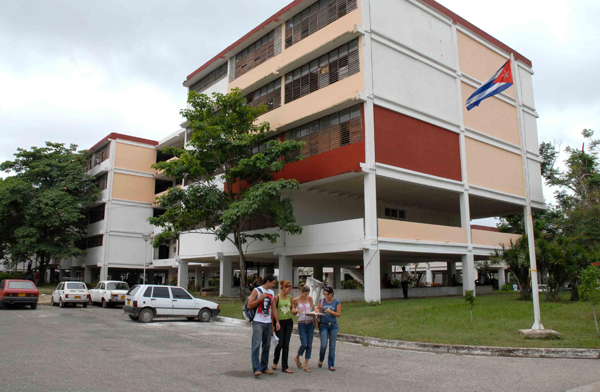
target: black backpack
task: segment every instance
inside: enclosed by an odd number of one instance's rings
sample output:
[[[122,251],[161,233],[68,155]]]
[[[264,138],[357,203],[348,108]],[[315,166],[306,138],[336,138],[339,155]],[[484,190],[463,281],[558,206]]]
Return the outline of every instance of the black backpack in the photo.
[[[245,318],[248,322],[252,322],[256,314],[258,307],[250,308],[248,306],[250,297],[249,296],[245,303],[243,309],[243,314]],[[257,287],[256,290],[261,294],[263,293],[260,287]]]

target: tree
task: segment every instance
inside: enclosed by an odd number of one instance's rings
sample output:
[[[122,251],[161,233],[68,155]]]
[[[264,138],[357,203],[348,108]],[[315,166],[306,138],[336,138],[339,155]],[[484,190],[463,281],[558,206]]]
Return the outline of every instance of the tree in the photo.
[[[245,296],[246,278],[246,261],[244,245],[251,241],[276,241],[280,233],[248,233],[246,227],[252,219],[261,218],[270,222],[271,226],[292,234],[300,234],[303,228],[295,224],[291,199],[282,195],[286,191],[297,189],[299,184],[295,179],[275,179],[274,174],[282,170],[287,163],[297,162],[301,158],[298,153],[304,143],[296,141],[265,141],[266,133],[270,130],[269,123],[256,124],[256,119],[266,110],[265,105],[255,108],[247,106],[245,99],[237,89],[228,94],[213,93],[212,98],[192,91],[187,99],[191,109],[182,110],[181,114],[187,119],[192,132],[186,148],[166,148],[165,152],[179,159],[157,163],[154,167],[165,172],[167,176],[185,180],[186,188],[172,188],[164,195],[157,199],[157,204],[167,209],[163,215],[148,219],[151,223],[164,229],[154,240],[154,246],[179,237],[184,232],[214,235],[216,240],[232,242],[238,252],[241,275],[240,282],[240,297]]]
[[[0,165],[1,170],[13,175],[0,182],[0,250],[11,265],[33,259],[37,259],[39,270],[38,284],[42,283],[48,263],[53,259],[60,259],[84,254],[75,244],[84,237],[87,225],[83,212],[84,208],[97,200],[99,193],[93,177],[87,175],[85,170],[86,152],[77,152],[77,146],[46,142],[46,147],[33,147],[29,150],[18,148],[14,161],[6,161]]]
[[[501,250],[495,250],[490,259],[494,264],[500,264],[503,260],[509,267],[511,272],[517,281],[520,293],[520,299],[527,299],[531,297],[531,293],[530,276],[529,272],[530,266],[529,256],[527,240],[527,236],[525,235],[514,242],[511,238],[509,245],[501,244]]]
[[[580,275],[581,283],[580,290],[581,294],[580,299],[582,301],[587,301],[591,303],[592,307],[596,330],[599,336],[600,335],[600,331],[595,310],[595,306],[600,302],[600,270],[593,266],[588,266],[586,269],[582,270]]]

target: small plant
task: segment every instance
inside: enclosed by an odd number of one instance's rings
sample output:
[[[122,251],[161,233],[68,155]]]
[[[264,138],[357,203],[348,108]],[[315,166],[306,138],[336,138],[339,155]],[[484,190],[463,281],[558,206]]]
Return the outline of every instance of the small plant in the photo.
[[[510,292],[514,291],[513,285],[511,283],[507,283],[500,287],[499,291],[504,292]]]
[[[465,300],[469,306],[470,310],[470,312],[471,324],[473,321],[473,315],[472,311],[476,301],[476,298],[474,290],[466,290],[464,296]]]
[[[600,335],[600,331],[596,314],[595,307],[600,301],[600,269],[593,266],[589,266],[580,273],[581,283],[579,287],[580,301],[586,301],[591,303],[592,307],[595,325],[598,335]]]
[[[172,286],[177,286],[178,280],[176,275],[175,275],[170,279],[169,284]]]
[[[358,281],[353,279],[347,279],[343,281],[342,282],[342,289],[361,289],[363,288],[362,284]]]

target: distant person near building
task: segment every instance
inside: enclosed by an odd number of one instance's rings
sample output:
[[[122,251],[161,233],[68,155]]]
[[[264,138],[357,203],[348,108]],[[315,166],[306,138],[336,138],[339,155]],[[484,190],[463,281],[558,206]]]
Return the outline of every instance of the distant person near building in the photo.
[[[404,299],[408,299],[408,287],[411,276],[411,275],[407,270],[406,272],[406,267],[403,266],[402,269],[401,280],[401,284],[403,292]]]

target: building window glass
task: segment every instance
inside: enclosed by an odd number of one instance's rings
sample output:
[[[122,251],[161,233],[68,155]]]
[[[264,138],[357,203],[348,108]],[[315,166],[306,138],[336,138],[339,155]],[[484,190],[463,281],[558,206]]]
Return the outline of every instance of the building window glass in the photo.
[[[107,189],[108,175],[108,173],[105,173],[97,178],[96,181],[97,184],[100,191]]]
[[[405,211],[397,209],[391,208],[385,208],[384,214],[386,218],[400,220],[405,219]]]
[[[292,17],[286,22],[285,41],[285,47],[288,48],[340,18],[354,10],[357,9],[357,0],[321,0]]]
[[[103,235],[97,235],[99,236],[95,236],[82,239],[75,244],[79,249],[84,250],[91,248],[103,246]]]
[[[275,56],[274,44],[275,42],[275,35],[273,30],[256,41],[240,52],[235,57],[235,77],[236,79],[271,58]]]
[[[311,156],[361,141],[362,135],[361,106],[356,105],[348,109],[343,110],[321,118],[321,119],[303,125],[290,130],[285,133],[285,140],[291,140],[293,139],[305,142],[305,146],[300,150],[299,154],[305,157]]]
[[[98,222],[104,220],[105,216],[105,204],[101,204],[101,205],[92,208],[88,210],[86,214],[88,218],[88,224],[90,224]]]
[[[195,83],[189,87],[189,91],[194,91],[199,93],[205,90],[218,82],[227,76],[227,62],[205,76]]]
[[[85,170],[87,171],[93,168],[109,158],[109,150],[110,144],[107,144],[94,153],[91,154],[85,166]]]
[[[315,60],[286,74],[285,79],[285,103],[291,102],[313,92],[357,73],[360,71],[359,61],[358,38],[349,43],[337,48]]]
[[[268,112],[281,106],[281,81],[282,80],[278,79],[266,85],[247,95],[246,97],[248,106],[257,107],[260,105],[264,105],[267,106],[267,112]]]

